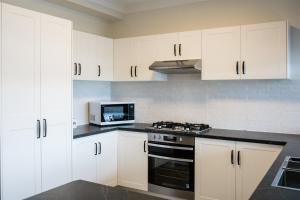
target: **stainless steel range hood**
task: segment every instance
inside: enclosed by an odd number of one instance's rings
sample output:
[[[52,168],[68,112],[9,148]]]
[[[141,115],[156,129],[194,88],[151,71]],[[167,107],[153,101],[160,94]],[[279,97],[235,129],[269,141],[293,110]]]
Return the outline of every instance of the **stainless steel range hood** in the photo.
[[[202,64],[201,59],[195,59],[191,60],[183,60],[163,61],[157,61],[152,64],[149,68],[151,70],[156,71],[161,73],[170,74],[197,74],[201,73]]]

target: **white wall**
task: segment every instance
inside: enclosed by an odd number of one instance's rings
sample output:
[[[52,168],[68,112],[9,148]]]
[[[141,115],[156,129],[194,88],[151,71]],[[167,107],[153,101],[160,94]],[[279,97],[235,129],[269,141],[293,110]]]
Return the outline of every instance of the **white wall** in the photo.
[[[73,118],[76,119],[78,125],[87,124],[88,124],[88,102],[91,101],[109,101],[111,98],[111,83],[109,82],[84,81],[83,81],[73,81]]]
[[[203,29],[217,27],[228,26],[280,20],[289,20],[290,24],[296,27],[300,28],[300,14],[300,0],[209,0],[202,2],[194,3],[181,6],[166,8],[138,13],[128,14],[122,21],[118,21],[112,24],[112,31],[115,38],[152,34],[166,33],[171,32],[185,31],[197,29]]]
[[[105,36],[111,36],[111,29],[110,24],[107,20],[94,16],[83,13],[73,10],[67,8],[50,2],[46,0],[2,0],[2,2],[14,5],[28,9],[44,13],[51,15],[68,19],[72,21],[73,21],[73,25],[75,30],[85,31],[86,32],[93,33]]]

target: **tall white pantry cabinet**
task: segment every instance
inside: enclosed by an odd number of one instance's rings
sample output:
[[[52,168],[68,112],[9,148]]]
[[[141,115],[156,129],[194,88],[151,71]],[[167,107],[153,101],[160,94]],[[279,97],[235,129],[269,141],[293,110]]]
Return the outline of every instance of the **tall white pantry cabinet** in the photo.
[[[15,200],[22,199],[71,181],[71,143],[72,137],[71,120],[72,82],[71,71],[72,25],[70,21],[13,6],[6,4],[2,4],[1,22],[2,20],[1,35],[2,40],[1,49],[1,200]]]

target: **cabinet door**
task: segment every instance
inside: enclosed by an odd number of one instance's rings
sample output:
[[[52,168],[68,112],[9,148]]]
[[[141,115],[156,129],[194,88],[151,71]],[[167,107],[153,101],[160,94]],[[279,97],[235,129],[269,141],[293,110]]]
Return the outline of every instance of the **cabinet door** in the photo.
[[[106,134],[102,134],[100,135],[98,140],[99,144],[99,153],[97,161],[97,182],[101,184],[112,186],[116,186],[117,184],[117,133],[108,133]]]
[[[114,80],[119,81],[131,81],[135,80],[134,75],[134,68],[136,61],[135,53],[136,49],[135,45],[136,43],[133,38],[127,38],[125,39],[120,39],[114,40]]]
[[[240,165],[237,165],[236,170],[236,200],[248,200],[266,173],[269,169],[280,152],[282,147],[280,146],[259,144],[238,142],[236,146],[236,151],[240,153]]]
[[[95,36],[96,40],[95,44],[96,46],[96,51],[95,58],[96,62],[92,73],[94,75],[94,79],[96,80],[111,81],[113,80],[113,40],[108,38],[97,36]]]
[[[228,28],[222,28],[218,29],[204,30],[202,34],[202,59],[203,64],[202,69],[202,80],[217,80],[236,79],[240,79],[241,70],[239,64],[240,66],[240,27],[230,27]]]
[[[97,182],[97,153],[96,155],[97,148],[98,136],[89,136],[91,137],[79,138],[74,140],[73,143],[73,166],[72,164],[73,170],[73,180],[83,180],[93,182]]]
[[[284,79],[288,78],[287,73],[287,22],[283,21],[284,22],[276,22],[260,24],[242,26],[242,39],[241,37],[242,45],[241,49],[242,51],[242,60],[245,66],[244,74],[241,76],[246,79]]]
[[[97,42],[95,38],[92,34],[84,33],[85,32],[74,31],[75,38],[73,46],[74,48],[74,63],[77,63],[77,75],[73,76],[75,80],[93,80],[97,74],[96,54],[97,50],[95,43]]]
[[[179,39],[178,54],[181,60],[194,59],[201,59],[202,57],[202,31],[191,31],[187,32],[180,32],[179,35]]]
[[[143,133],[125,132],[119,132],[118,139],[118,185],[147,191],[148,187],[148,157],[146,149],[144,149],[144,144],[147,143],[147,134]]]
[[[212,199],[221,200],[231,200],[235,199],[235,167],[231,160],[232,153],[235,149],[235,143],[231,141],[212,140],[199,138],[196,138],[195,157],[195,200],[208,200]]]
[[[23,199],[40,192],[40,139],[37,138],[37,121],[40,117],[40,16],[38,13],[6,4],[2,4],[2,90],[2,109],[3,124],[1,138],[1,200]]]
[[[137,49],[136,52],[137,63],[134,69],[134,75],[136,75],[136,79],[139,80],[145,81],[158,80],[166,80],[166,75],[150,70],[149,71],[149,66],[159,59],[158,53],[157,50],[158,49],[157,45],[158,43],[157,36],[147,36],[145,37],[139,37],[139,38],[134,41],[136,41],[136,45],[135,45]]]
[[[179,55],[178,54],[178,34],[176,33],[172,33],[170,34],[165,34],[157,35],[156,38],[156,44],[153,44],[153,46],[155,46],[157,52],[158,60],[160,61],[164,61],[180,59]]]
[[[42,190],[44,191],[54,187],[57,187],[70,181],[71,177],[71,140],[72,136],[71,125],[71,98],[72,94],[71,89],[71,46],[71,34],[72,26],[70,21],[46,15],[42,15],[41,20],[41,117],[43,121],[42,158]]]

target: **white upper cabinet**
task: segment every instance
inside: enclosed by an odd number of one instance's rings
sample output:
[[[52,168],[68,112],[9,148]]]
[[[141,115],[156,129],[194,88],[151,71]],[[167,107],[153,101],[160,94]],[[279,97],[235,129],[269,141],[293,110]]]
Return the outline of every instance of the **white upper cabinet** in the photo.
[[[113,40],[111,39],[95,35],[78,31],[73,31],[73,43],[74,53],[73,58],[74,56],[73,75],[73,79],[78,80],[92,80],[113,81]]]
[[[288,27],[287,22],[283,21],[281,22],[273,22],[260,24],[248,25],[236,27],[207,30],[203,31],[203,55],[203,74],[202,79],[205,80],[252,79],[288,79],[288,61],[287,57],[288,43],[288,36],[287,38]]]
[[[243,69],[242,70],[242,78],[249,79],[288,79],[287,52],[287,22],[283,21],[281,22],[276,22],[260,24],[248,25],[242,26],[241,31],[241,60]]]
[[[166,76],[162,74],[149,70],[149,67],[153,62],[158,60],[159,51],[157,47],[158,43],[156,37],[149,36],[145,37],[129,38],[122,39],[118,39],[114,41],[114,81],[143,81],[162,80],[166,80]]]
[[[133,38],[127,38],[123,39],[120,39],[114,40],[114,80],[117,81],[126,81],[135,80],[134,77],[134,68],[137,62],[136,60],[135,53],[136,48],[135,47],[135,43]]]
[[[112,81],[113,79],[113,40],[109,38],[104,37],[96,36],[96,63],[97,67],[92,69],[95,71],[92,73],[95,77],[95,80]]]
[[[202,52],[202,80],[213,80],[240,79],[240,74],[241,74],[239,66],[240,62],[240,31],[241,29],[239,25],[238,27],[232,27],[216,29],[205,30],[203,31]]]
[[[152,36],[155,38],[155,43],[153,43],[153,47],[156,48],[157,56],[155,61],[164,61],[180,59],[178,57],[178,33],[171,33],[169,34],[164,34],[156,35]]]
[[[178,39],[179,37],[178,46],[178,55],[180,60],[195,59],[201,59],[202,55],[202,31],[191,31],[187,32],[182,32],[178,33]]]

